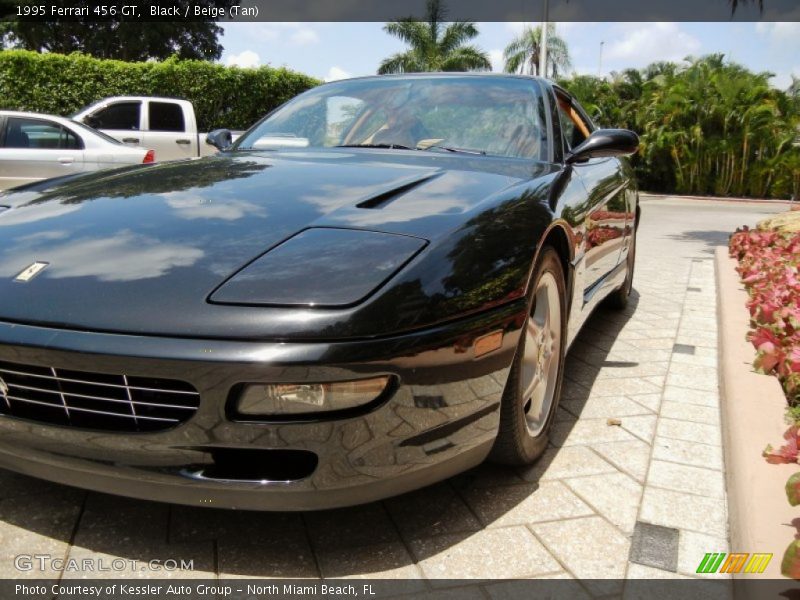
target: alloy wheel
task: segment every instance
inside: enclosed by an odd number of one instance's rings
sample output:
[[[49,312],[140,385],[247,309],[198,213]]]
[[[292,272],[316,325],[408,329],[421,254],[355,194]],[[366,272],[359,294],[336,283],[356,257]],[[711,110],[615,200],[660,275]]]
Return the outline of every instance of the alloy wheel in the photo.
[[[561,343],[562,319],[558,285],[554,276],[549,272],[545,272],[540,279],[534,295],[533,309],[526,326],[524,352],[521,368],[521,396],[524,408],[526,424],[529,434],[533,436],[539,435],[545,427],[555,396],[561,356]]]

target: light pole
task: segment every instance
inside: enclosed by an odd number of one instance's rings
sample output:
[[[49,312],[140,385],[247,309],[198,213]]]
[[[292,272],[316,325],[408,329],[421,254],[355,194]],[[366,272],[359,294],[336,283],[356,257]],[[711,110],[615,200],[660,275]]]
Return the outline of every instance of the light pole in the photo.
[[[539,62],[539,75],[546,78],[547,52],[548,22],[548,0],[544,0],[543,11],[543,19],[540,43]]]

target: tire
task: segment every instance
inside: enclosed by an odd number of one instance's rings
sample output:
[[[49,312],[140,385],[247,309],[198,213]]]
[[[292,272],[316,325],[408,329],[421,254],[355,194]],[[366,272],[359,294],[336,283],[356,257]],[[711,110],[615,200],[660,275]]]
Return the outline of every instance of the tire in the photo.
[[[554,248],[544,247],[538,259],[533,280],[530,308],[502,398],[501,402],[499,431],[490,455],[490,461],[510,465],[528,465],[535,461],[547,448],[548,436],[561,393],[564,365],[566,333],[566,284],[561,262]],[[550,341],[550,345],[540,343],[543,338]]]
[[[633,281],[635,265],[636,241],[636,231],[634,228],[631,245],[626,259],[627,267],[625,280],[620,287],[609,295],[606,301],[607,306],[615,310],[623,310],[627,308],[630,296],[633,286]]]

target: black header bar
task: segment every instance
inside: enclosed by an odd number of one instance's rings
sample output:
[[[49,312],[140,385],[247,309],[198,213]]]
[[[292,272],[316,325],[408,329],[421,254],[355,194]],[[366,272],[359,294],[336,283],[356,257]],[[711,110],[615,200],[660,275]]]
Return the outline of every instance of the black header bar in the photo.
[[[292,21],[315,22],[382,22],[407,17],[424,20],[426,0],[274,0],[110,0],[106,1],[84,0],[0,0],[0,20],[57,21],[168,21],[273,22]],[[496,21],[523,21],[538,22],[544,20],[546,4],[548,21],[563,22],[645,22],[652,21],[707,22],[800,21],[800,2],[796,0],[448,0],[446,4],[447,20]]]

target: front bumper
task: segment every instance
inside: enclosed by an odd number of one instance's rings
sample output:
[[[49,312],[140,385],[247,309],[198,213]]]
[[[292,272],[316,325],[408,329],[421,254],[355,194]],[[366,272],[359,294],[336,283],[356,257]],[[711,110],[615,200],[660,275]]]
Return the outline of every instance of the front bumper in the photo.
[[[37,477],[104,492],[175,503],[256,510],[300,510],[329,508],[368,502],[427,485],[479,464],[489,453],[499,424],[499,404],[525,317],[525,304],[515,303],[473,317],[423,331],[389,338],[331,343],[251,342],[164,338],[73,331],[0,323],[0,360],[62,369],[177,379],[191,383],[200,393],[200,407],[188,422],[169,430],[153,433],[126,433],[80,429],[0,416],[0,467]],[[399,384],[385,402],[367,412],[344,418],[269,423],[233,422],[225,413],[231,391],[242,382],[314,382],[368,377],[375,374],[393,374]],[[230,478],[215,463],[222,452],[229,457],[264,450],[265,461],[277,451],[314,453],[316,468],[298,479]],[[473,345],[475,339],[499,329],[504,332],[501,348],[476,358]]]

